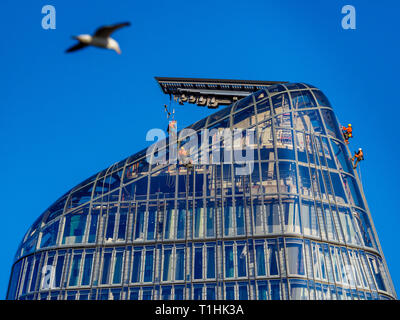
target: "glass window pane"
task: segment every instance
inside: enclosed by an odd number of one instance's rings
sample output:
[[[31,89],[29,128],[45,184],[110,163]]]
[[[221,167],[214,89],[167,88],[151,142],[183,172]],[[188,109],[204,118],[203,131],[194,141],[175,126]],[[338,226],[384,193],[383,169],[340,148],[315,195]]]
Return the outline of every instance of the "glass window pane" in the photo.
[[[103,258],[103,268],[101,280],[101,284],[108,284],[110,269],[111,257],[112,253],[110,252],[106,252],[108,253],[104,253]]]
[[[243,202],[240,198],[240,200],[236,201],[236,224],[236,229],[237,235],[244,235],[245,233],[244,214],[244,207]]]
[[[144,240],[144,218],[145,208],[145,204],[141,204],[143,205],[138,206],[136,214],[135,229],[135,233],[134,239],[137,240]]]
[[[387,291],[387,290],[384,279],[385,277],[385,271],[384,271],[382,263],[375,257],[371,255],[368,255],[368,259],[370,264],[373,275],[374,275],[375,281],[379,290]]]
[[[227,106],[229,107],[225,107],[219,111],[209,116],[208,126],[214,123],[215,122],[220,120],[231,113],[231,110],[232,106]]]
[[[120,208],[119,217],[119,223],[118,230],[117,239],[121,241],[126,239],[127,219],[128,213],[128,209],[126,206],[125,208],[121,206]]]
[[[58,220],[45,228],[42,232],[42,237],[40,243],[40,248],[43,248],[52,246],[56,245],[57,237],[59,228],[59,224],[60,220]]]
[[[288,83],[286,85],[285,83],[285,87],[289,90],[300,89],[305,89],[307,88],[304,84],[300,83]]]
[[[281,92],[286,90],[285,87],[279,84],[275,84],[275,85],[268,86],[266,89],[266,91],[270,93],[270,94],[275,93]]]
[[[235,300],[235,287],[230,285],[231,286],[227,285],[226,284],[225,291],[225,300]]]
[[[193,292],[193,300],[201,300],[203,299],[202,294],[203,287],[201,286],[195,286]]]
[[[56,270],[55,287],[57,287],[57,288],[61,286],[62,273],[63,269],[65,256],[64,255],[60,255],[57,257]]]
[[[259,282],[257,283],[258,295],[258,300],[268,300],[268,286],[267,282]]]
[[[180,286],[175,286],[174,290],[174,294],[175,300],[183,300],[184,296],[184,288]]]
[[[16,294],[18,283],[20,277],[23,260],[21,260],[15,264],[13,268],[10,284],[10,286],[7,295],[7,299],[12,300],[16,299],[17,298]]]
[[[44,218],[43,224],[44,223],[48,223],[54,219],[62,214],[64,210],[65,203],[67,199],[67,195],[64,195],[54,203],[51,207],[47,209],[48,213],[48,216]],[[96,173],[95,176],[88,179],[96,179],[94,178],[98,175]]]
[[[306,145],[304,134],[301,132],[299,132],[295,131],[295,137],[297,152],[298,157],[298,161],[301,162],[307,163],[308,162],[307,158]]]
[[[272,194],[277,193],[277,175],[275,162],[262,162],[261,165],[261,172],[262,184],[264,192],[262,193],[267,194]]]
[[[207,249],[207,278],[215,278],[215,247],[213,246],[208,246]]]
[[[294,109],[310,108],[314,108],[316,107],[316,103],[310,91],[292,91],[290,92],[292,101],[292,105]]]
[[[247,249],[246,245],[238,245],[237,248],[237,266],[238,270],[237,275],[239,277],[243,277],[247,275]]]
[[[264,207],[263,203],[261,199],[254,199],[253,202],[253,209],[254,229],[254,233],[257,234],[264,234],[265,218]]]
[[[319,184],[318,173],[316,169],[312,167],[310,167],[310,174],[312,190],[312,193],[316,199],[321,198],[320,186]]]
[[[312,197],[313,196],[312,189],[311,180],[310,176],[309,169],[308,167],[299,165],[299,172],[300,182],[299,180],[300,191],[301,195],[308,197]]]
[[[75,286],[78,284],[78,280],[80,267],[81,259],[82,255],[80,254],[75,254],[73,257],[72,265],[71,270],[69,282],[69,286]]]
[[[117,284],[121,283],[122,275],[123,254],[123,252],[117,252],[115,256],[114,269],[113,280],[112,284]]]
[[[184,250],[183,248],[181,249],[176,249],[176,265],[175,276],[175,280],[184,280],[184,265],[185,261],[184,256]]]
[[[292,116],[290,112],[285,112],[287,113],[283,113],[274,117],[274,121],[275,127],[284,127],[289,128],[293,127],[292,122]]]
[[[336,169],[336,167],[333,155],[330,147],[328,141],[328,139],[324,137],[321,137],[322,142],[322,146],[325,156],[327,163],[329,168]]]
[[[278,114],[290,111],[290,101],[287,93],[281,93],[283,94],[276,95],[272,97],[272,103],[274,107],[274,113],[277,114]]]
[[[330,175],[334,191],[335,195],[335,199],[338,204],[343,204],[347,203],[347,201],[341,180],[339,174],[332,172],[330,172]]]
[[[302,243],[298,242],[287,241],[286,245],[288,264],[288,271],[290,275],[305,275],[304,260],[303,251],[303,247]]]
[[[274,147],[274,141],[273,137],[271,124],[271,120],[262,123],[258,125],[259,142],[260,152],[260,159],[263,160],[275,160]]]
[[[152,196],[162,191],[166,196],[175,195],[176,180],[175,167],[172,165],[159,170],[152,173],[151,177],[150,190],[149,192]],[[164,165],[162,163],[160,166]]]
[[[295,112],[294,115],[294,121],[296,129],[300,131],[303,131],[311,133],[316,133],[325,134],[325,130],[324,130],[320,115],[319,116],[318,110],[311,110],[307,111],[303,111]]]
[[[87,254],[85,255],[84,266],[83,271],[81,284],[82,286],[89,285],[91,280],[92,267],[93,263],[93,254]]]
[[[164,223],[165,225],[164,235],[164,239],[174,239],[175,235],[174,236],[175,222],[175,208],[174,203],[173,201],[169,201],[166,208],[165,215]]]
[[[78,206],[91,200],[92,193],[94,185],[94,184],[93,182],[73,192],[70,197],[69,200],[67,208],[70,209]]]
[[[148,216],[147,235],[147,240],[154,240],[155,234],[155,225],[157,209],[155,206],[150,206],[150,203],[149,206]]]
[[[301,206],[301,218],[303,226],[303,231],[304,235],[319,237],[319,230],[318,217],[315,209],[314,202],[310,201],[307,201],[303,200]]]
[[[81,209],[80,211],[67,215],[65,219],[65,223],[63,239],[62,244],[73,244],[82,242],[86,224],[87,214],[87,209]]]
[[[295,198],[284,198],[282,201],[285,223],[285,232],[292,233],[297,233],[301,234],[301,224],[300,217],[299,202],[298,197],[293,197]]]
[[[248,300],[248,288],[247,284],[240,284],[239,287],[239,300]]]
[[[96,242],[97,226],[99,214],[99,210],[97,209],[92,208],[92,210],[90,218],[90,225],[89,230],[88,243],[92,243]]]
[[[183,202],[182,201],[178,210],[177,227],[177,239],[184,239],[185,235],[186,219],[186,204]]]
[[[234,111],[236,112],[240,110],[245,108],[250,105],[253,104],[253,95],[249,95],[249,96],[243,98],[237,102],[236,106]]]
[[[327,134],[339,140],[343,140],[343,138],[337,119],[335,115],[331,110],[327,109],[321,109],[321,113],[325,123],[327,131]]]
[[[171,300],[171,293],[172,287],[170,286],[166,286],[168,287],[162,287],[161,300]]]
[[[356,228],[352,213],[351,212],[348,208],[340,207],[338,207],[340,220],[341,222],[342,229],[344,233],[346,242],[351,243],[356,245],[360,245],[359,232],[356,232]]]
[[[232,278],[234,275],[234,271],[233,252],[233,247],[231,246],[225,246],[225,277],[228,278]]]
[[[327,230],[328,239],[331,240],[335,241],[338,240],[334,219],[333,215],[329,206],[330,205],[324,204],[325,221]]]
[[[235,128],[247,128],[251,126],[255,125],[256,121],[255,117],[255,113],[254,106],[252,106],[244,110],[238,112],[233,115],[233,121],[232,126]]]
[[[324,155],[322,147],[320,140],[320,137],[316,136],[313,137],[315,148],[315,155],[319,157],[319,164],[322,166],[327,166]]]
[[[203,238],[204,236],[204,210],[203,206],[202,201],[197,201],[196,204],[194,222],[194,237],[197,238]]]
[[[36,284],[38,273],[41,256],[40,254],[39,254],[35,256],[35,260],[34,269],[33,268],[31,283],[30,288],[30,292],[32,292],[36,290]]]
[[[264,244],[260,244],[255,246],[256,252],[257,277],[258,276],[265,276],[266,274],[265,261]]]
[[[154,252],[152,251],[146,251],[145,258],[145,264],[144,277],[143,281],[146,282],[152,282],[153,280],[153,256]]]
[[[195,247],[194,258],[194,279],[202,279],[203,277],[202,270],[203,272],[203,248],[201,247],[197,247],[196,249]]]
[[[291,162],[279,162],[279,168],[280,182],[279,189],[280,187],[280,192],[291,193],[297,193],[297,180],[296,167],[295,163]]]
[[[344,179],[344,184],[345,188],[348,192],[352,199],[354,204],[355,205],[363,209],[365,209],[362,197],[356,181],[353,177],[346,175],[341,175]]]
[[[224,206],[224,232],[225,236],[230,236],[234,235],[233,214],[233,210],[232,201],[231,199],[227,199]]]
[[[25,269],[25,273],[23,281],[23,286],[21,294],[23,295],[26,294],[29,287],[29,284],[32,267],[33,263],[34,263],[33,258],[31,255],[29,258],[28,256],[27,263]],[[22,280],[21,281],[22,283]]]
[[[291,298],[291,300],[308,300],[309,298],[308,294],[307,281],[305,280],[290,280]]]
[[[207,286],[206,293],[207,296],[206,297],[207,300],[214,300],[216,299],[215,292],[215,287],[213,286]]]
[[[215,235],[215,204],[212,202],[208,202],[206,210],[207,211],[206,222],[206,236],[209,237],[214,237]]]
[[[313,90],[313,92],[320,106],[331,107],[330,103],[328,99],[324,94],[322,91],[318,90]]]
[[[349,156],[343,144],[333,140],[331,140],[332,144],[333,151],[334,157],[335,157],[338,164],[339,168],[340,169],[348,173],[352,173],[353,171],[352,166],[349,159]]]
[[[354,214],[359,227],[360,232],[361,230],[361,235],[363,239],[366,246],[378,249],[374,233],[373,232],[370,221],[368,217],[367,213],[364,212],[360,210],[355,210]]]
[[[143,289],[142,296],[142,300],[151,300],[152,298],[152,289]]]
[[[269,275],[272,276],[279,275],[279,263],[278,250],[277,245],[275,240],[268,241],[268,259],[269,271]]]
[[[271,300],[281,300],[281,292],[280,281],[278,280],[272,280],[274,281],[270,281],[270,294]]]
[[[273,200],[265,200],[264,203],[264,208],[266,215],[266,226],[267,234],[269,234],[280,233],[282,229],[281,225],[280,212],[280,208],[279,203],[277,200],[271,199]]]
[[[257,120],[259,123],[270,118],[271,114],[271,109],[269,101],[269,99],[265,99],[265,100],[258,102],[256,106],[257,114]]]
[[[140,251],[134,251],[133,256],[133,264],[132,271],[131,282],[136,283],[140,281],[141,260],[142,252]]]
[[[164,261],[163,266],[163,275],[162,280],[165,281],[171,281],[172,279],[172,265],[171,261],[172,257],[172,249],[164,249],[163,257]]]
[[[115,222],[116,212],[117,208],[115,207],[109,209],[107,220],[107,227],[105,236],[105,240],[106,242],[113,241],[114,235]]]
[[[276,143],[278,155],[278,159],[280,159],[295,160],[295,156],[293,144],[293,138],[292,131],[287,129],[277,129],[275,130],[276,134]]]

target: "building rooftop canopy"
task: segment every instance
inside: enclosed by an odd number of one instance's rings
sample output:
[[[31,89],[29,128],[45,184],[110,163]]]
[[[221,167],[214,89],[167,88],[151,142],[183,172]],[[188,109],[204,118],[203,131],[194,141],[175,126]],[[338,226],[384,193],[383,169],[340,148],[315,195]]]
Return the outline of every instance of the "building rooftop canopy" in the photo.
[[[174,97],[175,100],[182,104],[185,102],[196,104],[199,106],[206,106],[209,108],[218,108],[219,105],[228,105],[259,90],[272,85],[286,83],[285,81],[271,81],[249,80],[217,79],[189,78],[163,77],[155,77],[156,80],[164,93]]]

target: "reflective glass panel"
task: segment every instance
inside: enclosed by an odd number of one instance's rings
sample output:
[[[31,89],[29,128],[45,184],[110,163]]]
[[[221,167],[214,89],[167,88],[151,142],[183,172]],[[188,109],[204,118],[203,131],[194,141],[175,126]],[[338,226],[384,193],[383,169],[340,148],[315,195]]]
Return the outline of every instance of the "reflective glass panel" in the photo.
[[[313,92],[316,98],[319,105],[322,106],[330,107],[331,106],[329,101],[327,97],[324,95],[322,91],[318,90],[313,90]]]
[[[294,115],[294,121],[296,129],[300,131],[305,131],[305,132],[325,134],[325,133],[321,119],[318,110],[308,110],[310,111],[305,111],[295,112]]]
[[[290,111],[290,102],[287,93],[281,93],[283,94],[276,95],[272,97],[272,103],[274,107],[274,113],[277,114],[278,114]]]
[[[303,246],[301,242],[297,242],[288,240],[286,244],[287,255],[288,263],[288,270],[290,275],[305,275],[305,269],[303,251]]]
[[[291,91],[290,93],[292,101],[292,105],[294,109],[311,108],[312,108],[316,107],[316,103],[310,91]]]
[[[224,263],[225,271],[225,277],[228,278],[232,278],[234,275],[234,271],[233,252],[233,246],[230,246],[226,245],[225,248],[225,265]]]
[[[78,283],[78,279],[80,266],[82,255],[80,254],[75,254],[73,257],[72,265],[70,273],[69,286],[76,286]]]
[[[247,275],[247,267],[246,263],[247,259],[247,247],[244,245],[238,245],[237,248],[237,261],[238,271],[237,276],[239,277],[243,277]]]

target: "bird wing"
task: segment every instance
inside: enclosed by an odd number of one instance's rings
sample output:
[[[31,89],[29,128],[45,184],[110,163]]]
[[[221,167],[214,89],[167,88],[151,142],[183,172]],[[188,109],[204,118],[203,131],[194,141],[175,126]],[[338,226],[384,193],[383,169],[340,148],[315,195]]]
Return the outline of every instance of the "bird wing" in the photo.
[[[125,23],[120,23],[112,25],[107,26],[103,26],[97,29],[94,35],[94,36],[99,37],[103,37],[107,38],[108,37],[115,31],[120,28],[131,25],[130,22],[123,22]]]
[[[79,50],[84,48],[88,46],[89,45],[80,42],[79,43],[73,46],[66,50],[66,54],[67,53]]]

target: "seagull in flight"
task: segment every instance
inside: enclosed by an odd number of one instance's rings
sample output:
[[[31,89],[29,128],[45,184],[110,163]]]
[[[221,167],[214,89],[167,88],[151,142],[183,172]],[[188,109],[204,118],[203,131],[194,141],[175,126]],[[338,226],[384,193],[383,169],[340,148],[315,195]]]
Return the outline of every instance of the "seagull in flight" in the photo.
[[[118,42],[110,37],[111,34],[118,29],[127,26],[131,26],[130,22],[123,22],[125,23],[120,23],[112,25],[104,26],[99,28],[95,31],[94,35],[84,34],[71,37],[76,40],[80,41],[75,45],[66,50],[66,54],[67,53],[79,50],[84,48],[88,46],[95,46],[101,48],[115,50],[119,55],[121,52]]]

